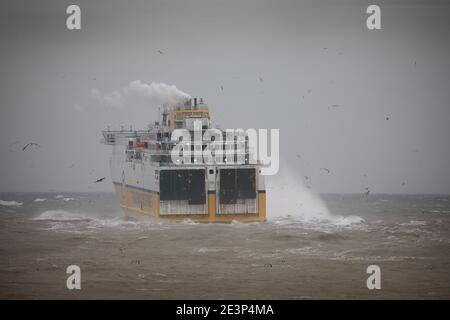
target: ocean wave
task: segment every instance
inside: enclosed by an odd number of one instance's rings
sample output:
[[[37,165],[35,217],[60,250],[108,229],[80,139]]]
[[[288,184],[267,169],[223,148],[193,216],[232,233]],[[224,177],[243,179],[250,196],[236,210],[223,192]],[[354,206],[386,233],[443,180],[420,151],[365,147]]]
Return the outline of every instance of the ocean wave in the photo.
[[[99,229],[106,228],[115,228],[133,230],[137,229],[141,230],[162,229],[170,224],[159,220],[142,221],[130,219],[124,216],[112,217],[100,217],[93,213],[87,213],[71,212],[63,210],[48,210],[31,219],[36,220],[48,221],[52,223],[52,227],[48,230],[73,232],[75,229],[78,232],[94,232]]]
[[[403,223],[400,223],[401,226],[423,226],[429,224],[426,221],[412,220],[411,221]]]
[[[358,216],[353,215],[349,216],[338,216],[333,218],[332,221],[335,224],[339,226],[350,226],[356,224],[360,224],[365,222],[365,220]]]
[[[197,252],[202,253],[214,253],[224,251],[224,249],[216,248],[210,248],[202,247],[197,249]]]
[[[308,229],[317,231],[321,231],[330,232],[342,229],[361,230],[367,227],[364,219],[358,216],[353,215],[349,216],[335,216],[331,215],[326,217],[320,218],[317,217],[313,218],[308,218],[289,215],[285,217],[272,218],[268,220],[268,224],[273,224],[279,227],[284,228],[297,228]]]
[[[33,202],[43,202],[48,200],[44,198],[37,198],[33,200],[35,201]]]
[[[0,200],[0,205],[5,206],[12,206],[16,207],[24,205],[22,204],[24,203],[13,201],[8,201]]]
[[[68,221],[87,220],[92,220],[92,218],[81,214],[76,213],[72,213],[62,210],[49,210],[42,213],[38,216],[33,218],[33,220],[43,220],[64,221]]]

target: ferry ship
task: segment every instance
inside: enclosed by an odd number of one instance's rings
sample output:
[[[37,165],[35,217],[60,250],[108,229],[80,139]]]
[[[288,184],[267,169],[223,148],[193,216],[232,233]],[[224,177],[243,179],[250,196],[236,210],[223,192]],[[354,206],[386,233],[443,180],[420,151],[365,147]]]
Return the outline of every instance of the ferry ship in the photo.
[[[177,142],[172,140],[172,133],[177,129],[185,129],[193,134],[195,121],[201,121],[201,132],[212,128],[209,109],[203,99],[194,98],[173,106],[163,106],[159,119],[144,130],[125,130],[123,127],[119,130],[104,129],[102,143],[113,146],[110,161],[111,176],[116,193],[126,216],[146,220],[154,218],[180,221],[189,220],[196,222],[230,222],[234,220],[242,222],[266,221],[266,194],[264,177],[261,173],[261,162],[250,160],[252,150],[247,135],[245,138],[244,161],[227,161],[225,149],[237,150],[237,138],[229,142],[223,132],[223,152],[224,156],[223,161],[184,161],[175,164],[171,157],[171,153]],[[203,151],[206,147],[206,142],[201,141]]]

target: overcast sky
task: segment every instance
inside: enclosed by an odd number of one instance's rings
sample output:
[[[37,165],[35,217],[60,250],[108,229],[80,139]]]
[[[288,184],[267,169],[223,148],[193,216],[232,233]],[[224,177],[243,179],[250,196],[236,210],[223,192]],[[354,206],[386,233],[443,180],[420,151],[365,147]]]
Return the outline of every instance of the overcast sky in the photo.
[[[112,191],[109,169],[110,147],[100,144],[101,132],[107,125],[133,124],[142,127],[156,118],[157,106],[130,106],[122,110],[109,109],[92,97],[92,88],[108,93],[123,88],[132,80],[172,84],[193,96],[204,97],[210,106],[214,122],[225,128],[280,128],[281,160],[301,180],[307,174],[311,187],[319,192],[363,192],[368,185],[374,193],[450,193],[450,1],[214,1],[209,0],[177,1],[48,1],[1,1],[0,8],[0,82],[0,144],[1,150],[0,191]],[[82,28],[78,31],[66,30],[66,7],[72,2],[81,6]],[[380,4],[382,30],[371,31],[366,28],[366,9],[369,4]],[[38,142],[43,147],[20,150],[27,142]],[[93,184],[95,178],[108,177],[103,184]],[[320,168],[329,168],[329,174]]]

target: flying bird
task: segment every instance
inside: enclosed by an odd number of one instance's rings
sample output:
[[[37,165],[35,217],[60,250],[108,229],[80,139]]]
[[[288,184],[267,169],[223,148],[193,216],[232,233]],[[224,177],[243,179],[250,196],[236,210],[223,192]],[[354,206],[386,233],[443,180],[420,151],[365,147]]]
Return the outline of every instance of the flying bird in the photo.
[[[106,178],[107,177],[102,177],[104,178],[100,178],[95,181],[95,183],[103,182]]]
[[[329,174],[330,172],[330,170],[326,168],[323,167],[319,169],[325,171]]]
[[[39,148],[42,147],[38,144],[33,142],[31,142],[27,144],[22,148],[22,151],[25,151],[28,147],[33,146],[35,146]]]
[[[258,76],[259,81],[262,82],[263,82],[263,78],[260,76]]]
[[[158,53],[162,55],[163,53],[164,55],[164,52],[160,50],[157,50]]]

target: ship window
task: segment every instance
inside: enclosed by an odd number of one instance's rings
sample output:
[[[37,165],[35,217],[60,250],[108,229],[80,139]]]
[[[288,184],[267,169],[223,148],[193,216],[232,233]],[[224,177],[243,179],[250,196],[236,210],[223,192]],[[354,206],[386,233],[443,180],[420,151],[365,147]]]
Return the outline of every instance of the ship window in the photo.
[[[175,129],[178,129],[183,127],[183,122],[181,121],[175,121]]]
[[[212,170],[211,168],[209,171],[209,174],[213,174],[214,172],[213,168]]]

